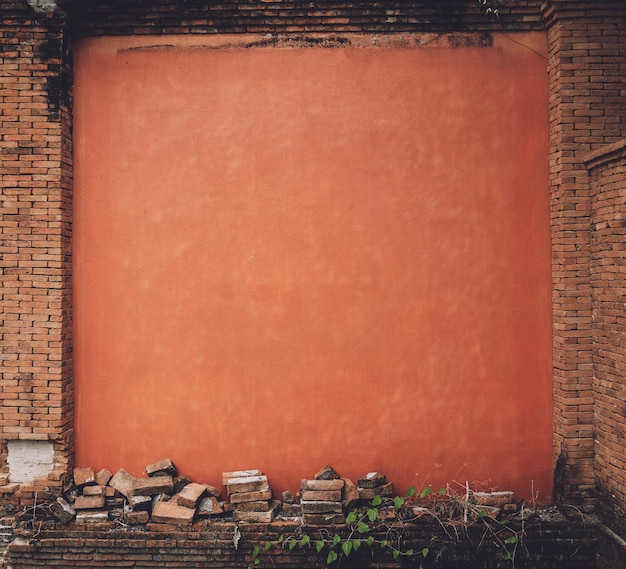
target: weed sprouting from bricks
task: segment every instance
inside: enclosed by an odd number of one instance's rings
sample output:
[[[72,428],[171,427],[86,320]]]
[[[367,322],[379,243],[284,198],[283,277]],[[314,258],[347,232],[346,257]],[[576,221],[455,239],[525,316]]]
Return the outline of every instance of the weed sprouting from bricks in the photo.
[[[522,502],[516,503],[512,492],[484,492],[472,489],[469,484],[452,483],[435,491],[430,485],[418,492],[412,486],[404,496],[382,496],[389,493],[389,486],[382,474],[370,473],[359,481],[358,495],[372,497],[368,500],[358,499],[348,510],[342,523],[333,523],[323,527],[304,524],[294,532],[282,534],[275,540],[267,540],[253,546],[248,569],[263,566],[264,555],[271,555],[274,550],[284,552],[314,551],[327,566],[341,567],[342,563],[351,567],[354,558],[365,559],[364,555],[377,562],[394,561],[401,567],[403,560],[410,558],[411,566],[429,566],[437,563],[445,554],[446,549],[452,549],[473,530],[476,550],[489,550],[499,561],[513,569],[524,544],[525,522],[535,514]],[[318,515],[325,509],[329,520],[337,520],[337,508],[321,499],[321,493],[332,491],[330,482],[302,480],[301,503],[307,510],[309,503],[316,503]],[[415,528],[424,523],[433,529],[431,536],[415,537]],[[334,488],[344,483],[347,479],[334,481]],[[320,492],[319,501],[310,492]]]

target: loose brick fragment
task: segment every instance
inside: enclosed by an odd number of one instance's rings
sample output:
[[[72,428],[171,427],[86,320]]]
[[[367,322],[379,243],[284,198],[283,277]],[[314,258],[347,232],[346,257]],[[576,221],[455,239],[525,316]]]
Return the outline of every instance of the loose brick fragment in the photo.
[[[166,502],[158,502],[154,507],[152,514],[152,521],[156,523],[183,525],[190,525],[192,522],[194,517],[195,511],[189,508],[180,505],[171,501]]]
[[[76,511],[64,498],[60,497],[55,501],[50,504],[50,509],[53,515],[62,523],[68,523],[72,521],[76,515]]]
[[[376,496],[389,497],[393,496],[394,492],[394,487],[393,483],[388,483],[381,486],[374,488],[370,489],[364,488],[358,488],[359,497],[363,500],[371,500]]]
[[[197,508],[197,512],[198,516],[203,517],[219,515],[225,512],[217,499],[213,496],[208,496],[200,500]]]
[[[147,466],[146,467],[146,472],[149,477],[164,475],[168,475],[174,477],[178,475],[177,469],[175,465],[171,459],[167,458]]]
[[[233,512],[233,521],[237,522],[242,521],[257,523],[271,523],[280,509],[280,502],[276,500],[272,502],[269,510],[265,512],[250,512],[237,510]]]
[[[372,489],[386,484],[387,480],[385,475],[377,472],[370,472],[362,478],[358,480],[358,487],[361,488]]]
[[[97,485],[102,486],[106,486],[110,481],[112,477],[112,473],[107,469],[102,469],[95,474],[95,480]]]
[[[339,502],[303,501],[300,503],[302,510],[303,514],[311,514],[334,513],[343,513],[342,504]]]
[[[301,480],[301,490],[329,491],[332,490],[340,490],[344,487],[345,483],[343,479],[319,480],[316,479],[312,480]]]
[[[341,478],[337,472],[329,465],[327,465],[315,474],[314,478],[318,480],[335,480]]]
[[[341,502],[342,498],[341,490],[318,491],[314,490],[303,490],[301,493],[301,499],[303,502],[306,501]]]
[[[78,468],[74,469],[73,474],[74,483],[76,487],[80,489],[86,485],[96,483],[95,473],[92,467],[86,468]]]
[[[132,495],[137,496],[146,496],[155,495],[161,493],[172,493],[174,489],[174,486],[172,477],[167,475],[162,475],[149,478],[139,478],[135,479],[132,490]]]
[[[103,495],[95,496],[78,496],[74,503],[74,510],[93,510],[103,508],[105,503],[105,499]]]
[[[112,478],[109,483],[110,486],[123,495],[128,498],[132,496],[135,478],[124,469],[120,468]]]
[[[78,511],[75,521],[78,524],[91,523],[100,523],[105,522],[109,520],[109,513],[105,510],[87,510],[79,512]]]
[[[259,476],[263,475],[263,472],[260,470],[236,470],[238,471],[222,472],[222,485],[226,486],[229,479],[246,477]]]
[[[206,493],[206,486],[196,483],[191,483],[184,487],[179,494],[177,500],[177,504],[190,508],[195,508],[200,500]]]
[[[232,495],[238,493],[259,492],[269,490],[269,484],[267,476],[261,475],[263,476],[255,476],[231,478],[226,481],[227,494]]]
[[[269,489],[264,491],[254,492],[236,493],[230,496],[230,501],[234,504],[245,502],[257,501],[264,500],[268,500],[272,498],[272,491]]]

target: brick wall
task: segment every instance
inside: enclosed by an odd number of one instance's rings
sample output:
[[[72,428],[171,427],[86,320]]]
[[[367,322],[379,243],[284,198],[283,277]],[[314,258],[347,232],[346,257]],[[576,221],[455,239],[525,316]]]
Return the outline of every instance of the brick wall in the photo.
[[[591,281],[593,293],[593,360],[594,368],[595,484],[597,507],[603,519],[624,536],[626,532],[624,517],[626,513],[626,450],[624,446],[624,437],[626,430],[626,173],[626,140],[618,142],[590,153],[585,159],[591,175]]]
[[[63,18],[35,13],[23,3],[3,1],[0,6],[0,65],[1,69],[0,112],[2,215],[0,222],[1,326],[0,459],[0,493],[7,488],[7,440],[48,442],[54,448],[56,470],[42,484],[58,485],[60,476],[72,462],[72,350],[70,241],[71,235],[71,169],[72,165],[70,112],[71,88],[69,82],[67,40]],[[32,489],[23,486],[20,491],[25,499],[32,499]]]
[[[592,186],[583,159],[589,152],[622,139],[626,110],[624,93],[626,12],[623,2],[548,0],[541,20],[538,1],[518,2],[497,21],[478,20],[478,15],[442,12],[431,2],[352,3],[348,2],[221,2],[206,10],[206,3],[188,1],[175,13],[166,0],[148,4],[135,0],[121,5],[117,2],[67,2],[76,35],[178,32],[201,33],[273,32],[282,33],[467,29],[548,29],[551,121],[550,183],[553,249],[553,276],[555,451],[558,500],[590,506],[594,484],[594,421],[598,429],[596,483],[600,507],[608,519],[623,512],[623,499],[610,481],[623,464],[623,447],[613,429],[623,425],[618,419],[624,373],[623,327],[618,313],[624,292],[617,237],[623,229],[600,217],[619,214],[616,204],[607,208],[603,201],[614,192],[600,186],[600,176],[614,181],[624,162],[592,162]],[[0,416],[0,469],[7,473],[7,440],[51,441],[61,470],[72,462],[71,268],[69,259],[71,232],[71,92],[66,21],[58,14],[36,14],[25,2],[1,0],[0,9],[1,82],[0,111],[2,208],[0,251],[2,255],[2,386]],[[21,489],[27,499],[31,489]]]
[[[40,526],[36,538],[29,532],[15,532],[22,535],[8,547],[7,563],[14,569],[32,569],[36,567],[55,567],[61,569],[77,567],[201,567],[205,569],[239,569],[254,564],[252,550],[255,545],[260,546],[259,567],[280,567],[287,569],[326,567],[327,548],[317,555],[314,543],[290,550],[287,545],[279,543],[280,536],[290,537],[304,530],[296,521],[279,521],[272,524],[235,524],[231,522],[207,522],[184,530],[173,528],[168,531],[124,531],[109,524],[79,526],[70,532],[63,529]],[[391,531],[375,534],[376,539],[392,540],[405,551],[410,547],[420,552],[426,543],[431,547],[426,560],[420,555],[393,560],[389,550],[364,546],[358,552],[342,558],[340,566],[349,569],[384,567],[445,567],[449,569],[502,569],[511,567],[511,562],[504,559],[501,549],[485,533],[484,527],[478,526],[452,529],[433,521],[412,523]],[[583,524],[564,520],[548,522],[527,522],[523,543],[515,557],[515,567],[522,569],[588,569],[594,566],[595,540]],[[236,550],[233,541],[236,530],[240,533]],[[315,529],[303,528],[316,539]],[[272,543],[269,551],[263,546],[268,542]]]
[[[587,171],[582,159],[590,150],[619,139],[626,114],[626,106],[623,96],[623,79],[626,66],[624,55],[625,6],[617,2],[572,2],[553,0],[544,7],[549,39],[550,109],[551,132],[550,179],[553,257],[553,333],[555,429],[556,495],[558,500],[590,507],[593,502],[594,468],[593,353],[592,280],[590,261],[592,200]]]

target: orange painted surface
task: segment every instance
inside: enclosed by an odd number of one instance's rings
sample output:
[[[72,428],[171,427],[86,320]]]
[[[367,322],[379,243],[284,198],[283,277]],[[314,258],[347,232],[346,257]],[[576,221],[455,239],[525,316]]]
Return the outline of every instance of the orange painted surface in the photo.
[[[140,40],[102,38],[80,41],[76,59],[74,279],[77,465],[142,473],[145,465],[168,456],[197,481],[218,484],[223,469],[263,468],[276,492],[292,489],[327,463],[354,479],[372,470],[384,471],[402,493],[410,485],[471,480],[529,495],[531,484],[549,497],[552,481],[551,297],[548,177],[547,63],[537,53],[501,37],[492,48],[205,49],[165,37],[161,43],[178,47],[142,49]],[[517,36],[538,51],[546,49],[543,35]]]

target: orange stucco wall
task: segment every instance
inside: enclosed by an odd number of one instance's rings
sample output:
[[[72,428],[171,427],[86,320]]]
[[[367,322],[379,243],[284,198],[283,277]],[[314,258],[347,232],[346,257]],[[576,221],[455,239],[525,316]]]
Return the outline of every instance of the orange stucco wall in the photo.
[[[492,486],[528,495],[532,486],[550,495],[552,464],[550,251],[547,183],[548,123],[545,37],[539,33],[495,38],[494,47],[245,48],[186,38],[100,38],[81,41],[77,48],[75,94],[74,290],[77,465],[142,472],[144,466],[169,455],[194,480],[218,484],[222,470],[257,467],[266,471],[275,490],[292,489],[326,463],[354,479],[373,469],[385,472],[398,488],[452,480],[489,481]]]

